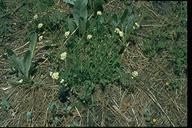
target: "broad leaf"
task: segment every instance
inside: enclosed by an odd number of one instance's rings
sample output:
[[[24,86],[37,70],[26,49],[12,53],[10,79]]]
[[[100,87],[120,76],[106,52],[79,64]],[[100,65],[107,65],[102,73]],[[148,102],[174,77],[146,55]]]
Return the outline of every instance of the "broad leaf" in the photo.
[[[37,33],[32,33],[30,40],[30,50],[28,50],[25,54],[24,59],[23,57],[24,72],[24,76],[27,78],[29,78],[29,72],[32,62],[32,60],[34,53],[37,41]]]
[[[23,71],[25,70],[23,70],[21,61],[17,58],[16,54],[10,49],[6,49],[6,54],[7,52],[9,62],[12,67],[13,67],[21,73],[23,74],[24,72]]]
[[[123,15],[121,17],[120,24],[123,24],[125,21],[128,15],[128,9],[125,9]]]
[[[10,107],[9,103],[6,98],[3,97],[1,102],[1,106],[3,110],[8,111]]]
[[[133,31],[133,26],[136,20],[136,17],[133,15],[131,15],[127,20],[126,24],[125,25],[125,33],[130,32],[132,29]],[[124,24],[123,27],[124,29]]]
[[[103,4],[105,3],[104,0],[95,0],[94,3],[95,1],[94,6],[94,10],[97,11],[103,11]]]
[[[23,61],[24,69],[24,76],[27,78],[29,78],[29,71],[31,66],[32,60],[32,55],[31,51],[28,50],[25,54]]]
[[[87,8],[88,0],[77,0],[75,3],[75,5],[73,11],[73,17],[77,26],[82,26],[78,29],[80,29],[80,32],[84,32],[84,31],[86,28],[86,24],[88,15]],[[81,23],[82,25],[79,24]]]
[[[118,27],[118,23],[119,21],[117,15],[118,14],[113,14],[112,19],[112,25],[116,27],[117,25]]]
[[[73,19],[69,18],[68,19],[68,28],[70,32],[71,30],[71,32],[75,30],[76,26],[76,25]]]
[[[37,33],[32,33],[32,34],[30,38],[30,50],[32,53],[32,55],[34,55],[34,51],[36,46],[37,40]]]
[[[85,19],[80,18],[79,25],[79,32],[82,34],[84,34],[86,30],[86,24],[87,20]]]

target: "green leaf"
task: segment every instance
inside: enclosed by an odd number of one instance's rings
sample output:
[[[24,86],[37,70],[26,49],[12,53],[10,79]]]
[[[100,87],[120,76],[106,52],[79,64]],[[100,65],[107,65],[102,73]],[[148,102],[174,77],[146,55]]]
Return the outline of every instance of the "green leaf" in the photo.
[[[24,58],[23,59],[24,70],[24,74],[25,78],[29,78],[29,72],[31,67],[32,61],[32,60],[34,53],[37,41],[37,33],[32,33],[30,40],[30,50],[28,50],[25,54]]]
[[[79,32],[82,34],[84,34],[86,30],[86,24],[87,20],[81,18],[79,22]]]
[[[2,9],[2,10],[6,9],[6,5],[4,1],[2,0],[0,0],[0,9]]]
[[[3,97],[1,102],[1,106],[3,110],[8,111],[10,107],[9,103],[6,98]]]
[[[120,24],[123,24],[125,21],[128,15],[128,9],[125,9],[123,15],[121,17]]]
[[[27,120],[30,121],[32,120],[32,112],[30,112],[28,111],[26,115],[27,116]]]
[[[68,19],[68,28],[70,32],[71,30],[71,32],[75,30],[76,26],[76,25],[73,19],[69,18]]]
[[[94,3],[95,1],[94,6],[94,10],[97,11],[102,11],[103,13],[103,4],[105,3],[104,0],[95,0]]]
[[[32,57],[34,55],[34,51],[36,46],[37,40],[37,33],[35,32],[33,33],[32,34],[30,38],[30,50],[32,53]]]
[[[57,107],[55,103],[49,103],[48,106],[48,110],[51,110],[49,111],[53,112],[57,110]]]
[[[136,17],[133,15],[131,15],[128,19],[125,25],[125,33],[130,32],[132,29],[133,31],[133,26],[136,20]]]
[[[24,73],[23,70],[24,72],[23,67],[21,61],[17,58],[16,54],[10,49],[6,49],[6,54],[7,52],[9,62],[12,67],[13,67],[21,73],[23,74]]]
[[[116,27],[117,26],[119,21],[118,20],[117,14],[113,14],[112,19],[112,25],[114,25]]]
[[[29,71],[31,66],[32,60],[32,54],[30,50],[28,50],[25,54],[23,61],[24,69],[24,76],[27,78],[29,78]]]
[[[75,5],[73,11],[73,17],[77,26],[82,26],[79,28],[81,34],[82,34],[81,32],[85,32],[84,31],[86,28],[87,19],[88,15],[87,8],[88,0],[77,0],[75,3]]]
[[[21,85],[22,83],[18,81],[22,79],[16,79],[14,80],[8,80],[8,83],[13,86]]]

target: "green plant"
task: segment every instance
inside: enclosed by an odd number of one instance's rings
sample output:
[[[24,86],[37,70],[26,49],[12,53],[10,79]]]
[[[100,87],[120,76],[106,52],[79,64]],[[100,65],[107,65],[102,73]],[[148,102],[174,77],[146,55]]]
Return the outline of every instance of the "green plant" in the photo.
[[[3,97],[0,105],[1,107],[4,111],[8,112],[9,108],[10,110],[10,105],[7,99],[8,98],[5,98]]]
[[[87,39],[87,36],[84,35],[80,40],[79,37],[75,35],[66,43],[67,51],[67,56],[66,61],[62,64],[64,64],[64,68],[59,66],[60,72],[61,73],[60,77],[65,81],[62,85],[60,91],[60,95],[59,97],[62,102],[66,101],[70,94],[73,94],[77,96],[77,98],[85,104],[91,103],[91,96],[94,92],[95,86],[100,86],[104,90],[106,85],[111,84],[117,81],[121,82],[126,79],[125,70],[123,65],[121,61],[121,56],[122,52],[121,51],[125,44],[122,42],[121,38],[118,34],[114,32],[116,26],[111,25],[107,19],[111,16],[107,14],[103,14],[102,16],[98,16],[91,18],[88,22],[88,26],[85,33],[86,35],[90,34],[94,36],[90,39]]]
[[[171,59],[171,65],[172,63],[175,74],[180,76],[181,75],[184,73],[186,73],[187,67],[187,48],[183,47],[182,48],[174,47],[172,51],[173,57],[172,61]]]
[[[28,124],[29,122],[29,125],[32,121],[33,113],[30,111],[29,110],[26,114]]]
[[[166,86],[167,90],[176,92],[176,90],[179,90],[182,86],[182,82],[179,80],[174,80],[172,81]]]
[[[73,10],[73,16],[72,18],[68,18],[68,27],[70,31],[76,30],[75,29],[76,27],[80,28],[77,30],[79,30],[79,34],[84,34],[86,29],[87,20],[88,16],[87,6],[88,2],[88,0],[77,0],[75,1],[63,1],[69,3],[73,5],[74,5]]]
[[[29,50],[27,50],[24,56],[20,58],[16,56],[16,55],[13,50],[9,49],[6,49],[6,50],[8,61],[12,68],[17,72],[18,78],[23,80],[25,82],[31,83],[32,82],[30,78],[31,78],[31,74],[33,70],[32,67],[32,58],[33,58],[36,45],[37,41],[37,35],[36,33],[32,33],[30,39],[30,43]],[[22,81],[16,81],[12,81],[13,85],[14,83],[17,84],[22,83]]]

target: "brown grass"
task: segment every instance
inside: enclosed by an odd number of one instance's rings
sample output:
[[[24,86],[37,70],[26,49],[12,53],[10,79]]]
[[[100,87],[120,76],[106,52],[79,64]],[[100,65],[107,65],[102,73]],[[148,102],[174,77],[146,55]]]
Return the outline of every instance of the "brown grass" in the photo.
[[[187,122],[187,109],[186,105],[187,99],[187,79],[185,76],[178,78],[169,67],[168,62],[170,57],[166,52],[159,55],[150,60],[142,52],[140,45],[136,44],[128,47],[124,53],[123,61],[127,68],[128,74],[135,70],[139,72],[138,78],[134,80],[131,79],[127,86],[134,86],[134,91],[133,93],[121,86],[117,85],[108,85],[104,94],[98,87],[93,96],[96,106],[89,108],[76,106],[71,110],[71,114],[66,115],[61,117],[61,123],[57,126],[67,126],[72,122],[77,122],[81,126],[146,126],[146,121],[144,115],[145,111],[148,110],[152,112],[152,117],[150,120],[151,123],[153,118],[158,121],[153,123],[153,126],[186,126]],[[0,126],[28,127],[30,126],[34,127],[41,126],[55,126],[49,122],[51,115],[47,105],[54,102],[60,106],[64,105],[57,99],[59,87],[49,76],[49,72],[47,72],[47,68],[51,65],[47,60],[41,65],[39,70],[41,71],[34,79],[38,85],[34,87],[13,87],[3,91],[3,87],[11,86],[6,82],[14,76],[8,75],[9,69],[8,65],[1,55],[0,68],[0,101],[3,97],[7,97],[11,107],[7,113],[0,107]],[[176,79],[182,81],[182,88],[175,92],[168,91],[165,83]],[[16,50],[18,54],[24,51],[26,46],[22,47],[27,42],[14,42],[18,45],[11,45],[11,48]],[[27,123],[26,113],[30,110],[33,114],[32,123]],[[112,0],[113,1],[107,5],[109,10],[114,7],[116,3],[120,4],[119,2]],[[64,114],[62,108],[58,108],[57,113]],[[70,98],[70,103],[76,103],[77,99]],[[0,54],[3,55],[3,49],[0,49]],[[160,115],[157,114],[159,111]]]

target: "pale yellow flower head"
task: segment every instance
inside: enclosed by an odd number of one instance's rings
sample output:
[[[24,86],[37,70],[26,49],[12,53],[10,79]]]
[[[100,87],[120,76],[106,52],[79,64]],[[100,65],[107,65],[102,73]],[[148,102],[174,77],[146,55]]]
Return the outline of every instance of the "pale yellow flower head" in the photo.
[[[38,40],[41,41],[42,41],[43,37],[44,36],[39,36]]]
[[[59,72],[50,72],[50,74],[51,78],[56,80],[59,79]]]
[[[157,122],[157,119],[153,118],[152,122],[153,120],[153,123],[155,123]]]
[[[49,72],[49,75],[52,76],[53,72]]]
[[[119,36],[122,37],[124,36],[124,33],[121,31],[119,31]]]
[[[122,32],[119,28],[115,28],[115,31],[114,32],[118,34],[119,34],[120,37],[123,37],[124,35],[123,30]]]
[[[92,35],[87,35],[87,40],[90,40],[92,37]]]
[[[42,28],[43,24],[41,23],[39,23],[38,26],[39,29]]]
[[[62,79],[61,78],[60,83],[63,83],[64,81],[64,79]]]
[[[120,29],[119,28],[115,28],[115,31],[113,32],[118,33],[120,32]]]
[[[65,32],[65,36],[66,38],[70,35],[70,31],[66,31],[68,32]]]
[[[102,15],[102,12],[101,11],[97,11],[97,15],[100,16]]]
[[[140,26],[136,21],[135,24],[138,29]]]
[[[21,79],[17,82],[22,83],[23,81],[23,79]]]
[[[138,72],[137,71],[133,71],[132,73],[132,77],[137,77],[138,76]]]
[[[67,52],[63,52],[60,56],[61,61],[62,60],[66,60],[65,59],[67,56]]]
[[[169,85],[168,81],[167,83],[166,81],[165,85]]]
[[[38,16],[36,13],[33,17],[34,21],[35,20],[39,17]]]

